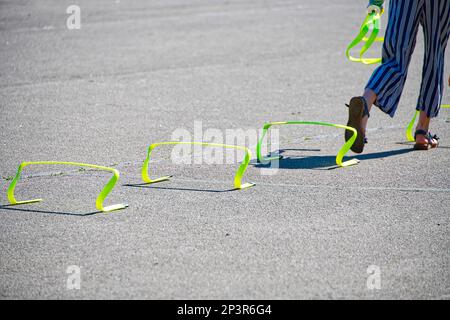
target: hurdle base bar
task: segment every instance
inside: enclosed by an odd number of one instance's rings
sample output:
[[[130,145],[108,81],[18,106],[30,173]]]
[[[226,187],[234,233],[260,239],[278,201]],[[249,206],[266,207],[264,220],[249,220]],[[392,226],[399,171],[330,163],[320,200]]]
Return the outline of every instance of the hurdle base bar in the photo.
[[[361,161],[357,159],[352,159],[347,161],[340,163],[342,164],[338,164],[338,166],[343,167],[347,167],[358,164]]]
[[[113,212],[111,211],[121,210],[126,208],[129,207],[129,204],[124,203],[122,204],[118,204],[112,205],[105,207],[100,211],[102,212]]]
[[[235,189],[235,190],[239,190],[246,189],[252,187],[256,185],[255,183],[245,183],[240,186],[236,188]]]
[[[129,207],[129,204],[124,204],[117,204],[104,207],[99,211],[102,212],[110,212],[118,210],[121,210],[126,208]],[[10,203],[10,206],[22,205],[41,202],[44,200],[42,199],[32,199],[34,200],[19,201],[13,202],[15,203]]]
[[[170,176],[166,176],[155,179],[149,179],[151,180],[146,179],[145,183],[148,184],[152,184],[161,182],[171,180],[169,179],[173,177],[173,175],[168,175]]]
[[[10,204],[11,206],[27,204],[41,202],[44,200],[42,199],[31,199],[33,200],[20,201],[10,202]]]

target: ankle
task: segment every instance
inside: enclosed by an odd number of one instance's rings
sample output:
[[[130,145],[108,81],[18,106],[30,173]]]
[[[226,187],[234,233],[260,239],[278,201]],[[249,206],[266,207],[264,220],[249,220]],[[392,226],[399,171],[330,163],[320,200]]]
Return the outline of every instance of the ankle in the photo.
[[[370,89],[366,89],[364,92],[362,97],[363,97],[366,102],[367,106],[370,112],[372,106],[375,102],[377,98],[377,96],[374,91]]]
[[[362,130],[365,134],[367,126],[369,117],[366,115],[362,117],[361,122],[361,123]]]
[[[428,132],[428,128],[423,127],[421,126],[417,126],[416,128],[416,132],[421,131]]]
[[[425,132],[426,133],[430,132],[429,131],[429,126],[427,125],[417,124],[416,128],[416,132],[421,131]]]
[[[420,113],[418,121],[416,128],[416,130],[423,130],[427,132],[429,131],[430,121],[431,120],[424,111],[420,111]]]

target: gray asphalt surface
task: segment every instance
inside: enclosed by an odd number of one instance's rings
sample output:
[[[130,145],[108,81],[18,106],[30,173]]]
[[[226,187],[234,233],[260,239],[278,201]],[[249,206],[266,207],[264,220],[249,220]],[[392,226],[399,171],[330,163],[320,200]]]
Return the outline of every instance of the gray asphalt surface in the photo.
[[[346,124],[346,104],[351,96],[360,95],[373,67],[348,62],[344,55],[346,46],[355,35],[364,16],[365,2],[301,0],[241,1],[197,0],[75,1],[81,7],[81,30],[66,29],[67,8],[73,1],[0,1],[0,203],[7,205],[6,190],[20,162],[44,160],[74,161],[113,166],[121,171],[121,179],[106,203],[129,202],[127,210],[92,214],[97,193],[108,178],[108,174],[61,166],[36,166],[27,168],[17,188],[17,199],[44,198],[44,203],[0,207],[0,297],[4,299],[41,298],[258,299],[450,299],[449,247],[450,167],[450,110],[443,110],[431,127],[441,138],[441,148],[427,152],[411,152],[412,146],[405,143],[404,130],[414,111],[420,80],[424,40],[420,34],[397,116],[392,119],[374,109],[369,123],[368,144],[357,166],[334,169],[333,160],[343,141],[343,132],[333,128],[305,126],[280,128],[280,146],[287,157],[273,175],[264,174],[261,167],[252,163],[242,180],[257,183],[255,187],[240,191],[229,191],[237,164],[212,165],[204,164],[181,165],[173,163],[169,146],[156,150],[151,166],[152,176],[174,174],[173,180],[149,186],[139,185],[141,164],[151,143],[171,140],[172,133],[179,128],[193,133],[195,121],[201,121],[203,128],[259,130],[265,121],[308,120]],[[67,290],[67,269],[69,265],[81,266],[81,290]],[[381,289],[369,290],[366,284],[370,264],[380,267]],[[446,88],[444,102],[450,103],[450,90]],[[254,154],[255,144],[248,143]],[[371,50],[379,54],[379,46]]]

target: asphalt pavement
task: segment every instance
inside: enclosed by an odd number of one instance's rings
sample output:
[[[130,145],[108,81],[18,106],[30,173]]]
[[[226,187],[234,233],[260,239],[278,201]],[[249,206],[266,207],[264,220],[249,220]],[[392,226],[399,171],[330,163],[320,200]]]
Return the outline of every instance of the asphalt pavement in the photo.
[[[344,55],[347,44],[355,36],[364,17],[366,2],[301,0],[194,0],[76,1],[80,9],[80,29],[67,29],[67,7],[75,1],[37,0],[0,1],[0,269],[0,299],[141,299],[450,299],[450,109],[443,109],[431,129],[441,137],[439,149],[425,152],[413,151],[405,136],[406,126],[414,114],[420,84],[423,55],[423,38],[420,32],[402,99],[394,119],[373,108],[369,124],[368,143],[362,155],[349,154],[346,159],[357,158],[361,162],[348,168],[336,168],[335,157],[343,142],[343,129],[319,126],[295,125],[278,127],[278,145],[284,157],[274,169],[255,163],[255,139],[266,121],[316,121],[345,124],[348,116],[345,105],[353,95],[360,95],[374,67],[349,62]],[[214,132],[218,143],[245,144],[252,151],[252,160],[241,182],[256,182],[255,187],[232,191],[234,175],[244,155],[238,151],[234,160],[210,164],[206,147],[193,152],[190,163],[178,164],[171,146],[155,148],[150,165],[151,177],[174,175],[169,181],[143,186],[140,171],[150,143],[173,140],[182,132],[193,142]],[[104,204],[128,203],[128,209],[106,213],[96,213],[95,200],[110,174],[76,167],[40,165],[26,167],[16,189],[17,199],[44,198],[43,202],[10,207],[5,193],[21,161],[70,161],[109,166],[118,169],[122,176]],[[70,289],[71,278],[70,266],[79,267],[80,289]],[[248,140],[227,139],[227,132],[248,132]],[[374,57],[380,54],[379,43],[369,50]],[[450,103],[450,88],[445,89],[444,102]],[[388,18],[382,16],[382,32]],[[450,74],[447,60],[445,75]]]

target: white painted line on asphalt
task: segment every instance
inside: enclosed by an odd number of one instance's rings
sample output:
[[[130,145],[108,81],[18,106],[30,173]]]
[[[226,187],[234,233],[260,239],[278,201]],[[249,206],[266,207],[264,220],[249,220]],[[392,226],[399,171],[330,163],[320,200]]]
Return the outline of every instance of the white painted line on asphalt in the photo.
[[[317,185],[295,184],[272,183],[262,182],[255,182],[257,186],[277,187],[288,188],[296,188],[309,189],[313,188],[318,189],[346,189],[350,190],[373,191],[393,191],[416,192],[431,192],[450,193],[450,188],[421,188],[399,187],[389,187],[379,186],[365,187],[342,185]],[[219,181],[195,179],[172,178],[173,181],[192,182],[210,183],[217,184],[226,184],[230,181]]]

